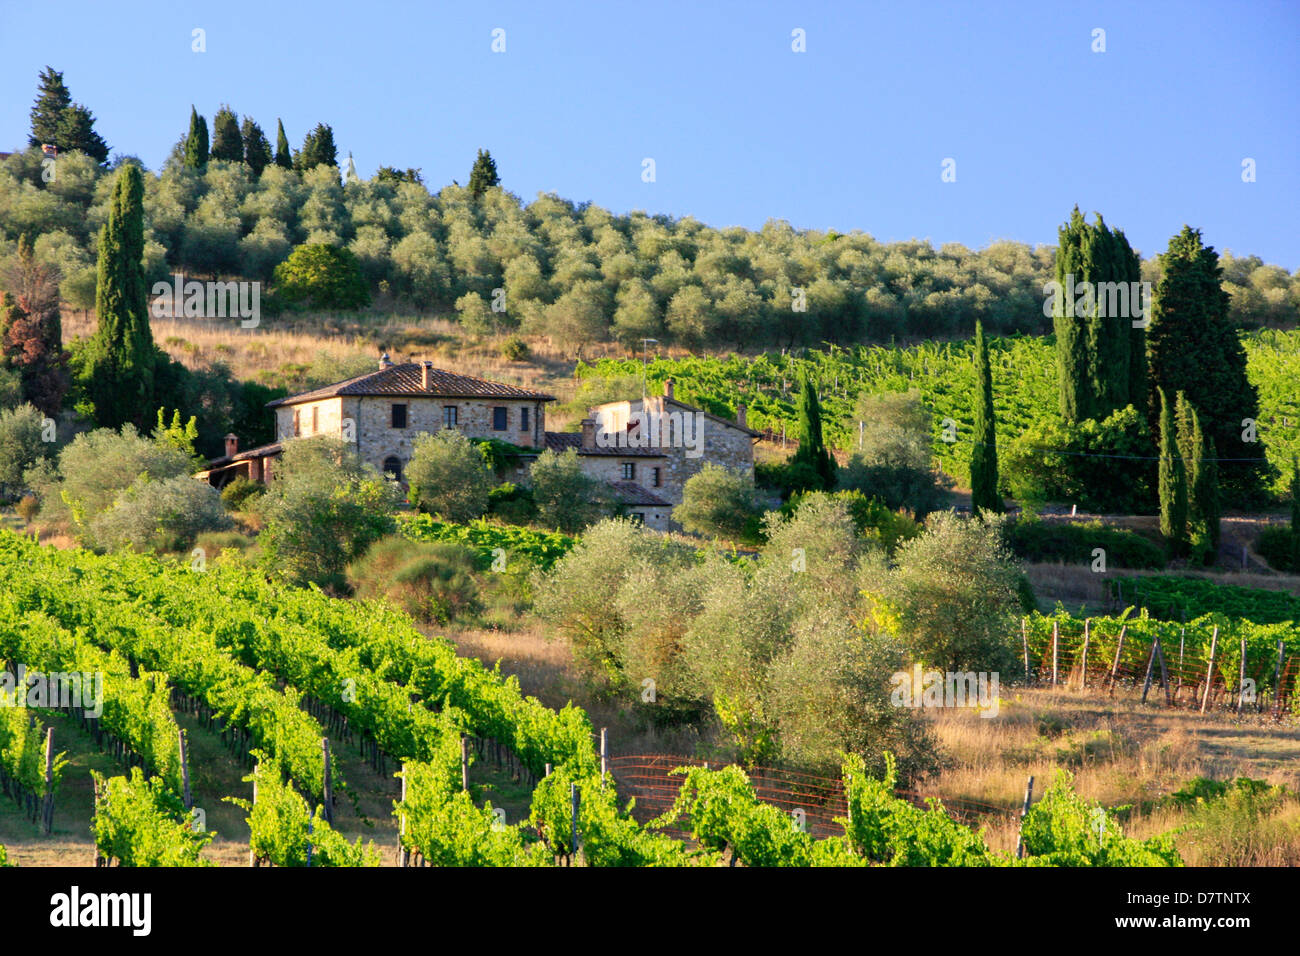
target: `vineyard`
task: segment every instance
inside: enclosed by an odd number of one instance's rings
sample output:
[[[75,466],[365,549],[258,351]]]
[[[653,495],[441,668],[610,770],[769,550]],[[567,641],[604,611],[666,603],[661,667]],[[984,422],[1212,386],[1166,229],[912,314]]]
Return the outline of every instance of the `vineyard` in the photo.
[[[1183,620],[1213,613],[1244,619],[1257,624],[1274,624],[1286,622],[1300,622],[1300,600],[1287,592],[1218,584],[1198,578],[1181,576],[1120,577],[1107,583],[1110,594],[1122,602],[1126,600],[1147,610],[1152,617],[1168,620]]]
[[[926,342],[907,347],[865,346],[764,354],[754,357],[655,359],[643,367],[647,380],[656,386],[673,377],[678,398],[725,417],[733,417],[738,403],[746,404],[750,427],[794,437],[799,375],[807,374],[818,387],[828,442],[851,452],[857,443],[857,425],[853,413],[859,394],[918,390],[933,414],[933,449],[944,470],[963,482],[967,477],[969,450],[962,440],[972,435],[975,379],[972,342]],[[1300,331],[1266,330],[1243,334],[1250,380],[1260,391],[1259,433],[1269,460],[1283,475],[1282,488],[1289,479],[1292,457],[1300,452]],[[1004,447],[1038,421],[1058,415],[1056,356],[1052,336],[990,339],[998,444]],[[638,360],[601,359],[593,365],[579,365],[579,377],[642,376],[643,366]],[[944,418],[956,423],[956,443],[944,442]]]
[[[10,664],[102,670],[105,703],[100,716],[80,715],[129,770],[125,776],[96,777],[94,831],[100,861],[122,865],[205,865],[202,850],[212,836],[192,814],[187,767],[174,714],[185,710],[222,734],[234,758],[249,768],[254,799],[229,798],[249,814],[251,863],[281,866],[369,866],[381,862],[374,846],[349,841],[332,827],[333,807],[348,785],[331,759],[331,747],[356,745],[380,772],[396,772],[401,795],[392,803],[402,863],[409,865],[718,865],[848,865],[1177,864],[1168,840],[1135,841],[1122,837],[1117,823],[1096,830],[1082,824],[1105,812],[1076,798],[1063,779],[1025,817],[1023,858],[992,852],[979,834],[935,803],[923,809],[895,791],[895,779],[871,780],[852,758],[844,765],[839,831],[816,837],[783,809],[760,798],[754,782],[738,768],[684,767],[676,797],[659,817],[639,819],[622,799],[584,713],[570,705],[556,712],[521,694],[517,681],[456,655],[450,643],[421,635],[405,615],[382,604],[334,600],[315,590],[279,590],[250,568],[228,564],[201,571],[143,556],[45,549],[16,534],[0,533],[0,653]],[[528,816],[510,824],[469,786],[468,769],[477,754],[504,753],[533,791]],[[32,767],[40,736],[18,732],[17,743],[4,749],[6,772],[41,797]],[[1249,645],[1262,649],[1273,632],[1259,631]]]
[[[549,570],[556,561],[572,550],[575,541],[573,537],[556,532],[538,531],[514,525],[495,524],[481,519],[465,524],[441,521],[427,514],[398,515],[398,532],[411,541],[447,542],[464,546],[476,552],[478,570],[488,570],[503,557],[508,564],[511,558],[519,559],[542,570]]]
[[[1259,624],[1218,613],[1205,614],[1183,624],[1158,620],[1145,614],[1131,616],[1132,608],[1119,615],[1079,620],[1062,610],[1052,615],[1035,614],[1023,619],[1021,639],[1025,682],[1113,690],[1120,683],[1142,688],[1143,699],[1154,690],[1167,705],[1197,708],[1221,707],[1282,715],[1288,711],[1300,712],[1300,623]]]

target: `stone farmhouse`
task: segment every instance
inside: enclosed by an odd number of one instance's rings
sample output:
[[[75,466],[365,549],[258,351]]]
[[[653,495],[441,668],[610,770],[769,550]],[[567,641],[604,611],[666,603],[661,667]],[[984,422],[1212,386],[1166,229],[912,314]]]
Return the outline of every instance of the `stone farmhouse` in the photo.
[[[395,364],[384,354],[377,371],[269,403],[276,419],[276,442],[240,451],[236,435],[226,435],[226,454],[209,462],[198,476],[218,488],[241,476],[264,483],[270,480],[285,443],[295,438],[326,434],[354,444],[360,459],[401,481],[418,435],[455,427],[470,438],[503,440],[522,449],[516,479],[526,484],[531,465],[544,450],[575,450],[585,473],[607,483],[616,502],[651,529],[670,530],[672,508],[682,501],[685,481],[709,462],[753,474],[753,444],[759,434],[746,426],[743,405],[734,421],[708,413],[674,399],[671,380],[662,395],[594,406],[576,434],[545,431],[545,408],[554,395],[438,369],[429,362]]]

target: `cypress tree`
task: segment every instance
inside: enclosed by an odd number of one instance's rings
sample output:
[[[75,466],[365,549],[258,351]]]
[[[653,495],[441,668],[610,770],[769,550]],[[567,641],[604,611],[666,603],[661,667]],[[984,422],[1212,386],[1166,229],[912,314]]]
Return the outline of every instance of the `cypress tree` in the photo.
[[[1217,454],[1212,436],[1202,436],[1201,452],[1202,458],[1193,492],[1204,531],[1205,563],[1212,564],[1216,561],[1221,538],[1221,508]],[[1201,434],[1199,420],[1196,426],[1197,435]]]
[[[237,116],[228,105],[223,104],[214,116],[212,145],[209,158],[233,162],[244,162],[244,147]]]
[[[158,354],[152,338],[147,309],[143,257],[143,180],[139,167],[132,162],[121,167],[114,186],[108,219],[100,231],[96,298],[97,328],[86,349],[81,376],[87,396],[94,405],[94,416],[97,426],[116,428],[129,421],[142,428],[148,425],[154,396],[154,373]]]
[[[63,73],[48,66],[39,75],[39,94],[30,112],[31,128],[29,139],[29,146],[39,147],[44,144],[57,144],[59,124],[64,111],[72,105],[71,94],[63,82]]]
[[[1182,459],[1177,444],[1173,413],[1164,390],[1160,389],[1158,393],[1160,404],[1160,435],[1161,451],[1159,467],[1160,528],[1173,553],[1180,555],[1185,552],[1188,508],[1186,476]]]
[[[244,161],[249,165],[254,177],[260,177],[261,173],[272,161],[272,157],[270,145],[262,129],[251,117],[245,116],[241,128],[241,137],[244,149]]]
[[[325,124],[319,124],[305,137],[302,148],[294,157],[293,167],[301,173],[320,165],[337,166],[337,152],[331,127]]]
[[[799,446],[791,460],[793,464],[807,464],[817,476],[823,490],[830,490],[836,484],[837,465],[824,444],[819,399],[808,375],[802,375],[801,380],[801,389],[798,413],[797,432]]]
[[[80,103],[67,107],[60,116],[54,141],[61,152],[79,151],[93,158],[101,164],[107,161],[109,153],[108,145],[94,128],[94,115]]]
[[[1201,233],[1185,225],[1161,257],[1163,275],[1155,290],[1150,325],[1147,331],[1150,388],[1153,396],[1161,389],[1170,395],[1182,390],[1201,418],[1202,427],[1224,459],[1220,471],[1221,484],[1236,500],[1250,499],[1261,491],[1265,473],[1263,443],[1243,441],[1244,419],[1258,419],[1258,393],[1246,376],[1246,353],[1228,315],[1229,296],[1221,287],[1222,271],[1214,248],[1203,246]]]
[[[470,175],[468,187],[475,201],[480,199],[487,189],[499,185],[500,182],[495,163],[488,151],[480,149],[477,153]]]
[[[205,168],[209,157],[209,141],[206,120],[196,112],[192,105],[192,110],[189,131],[185,142],[184,155],[184,164],[187,168],[201,170]]]
[[[1056,333],[1060,408],[1068,424],[1088,419],[1102,419],[1131,403],[1141,408],[1146,392],[1132,393],[1132,382],[1145,380],[1145,363],[1140,357],[1134,367],[1133,350],[1142,348],[1141,330],[1132,328],[1138,305],[1127,297],[1132,283],[1140,279],[1140,263],[1121,231],[1110,229],[1099,214],[1095,225],[1088,224],[1076,205],[1067,224],[1060,228],[1054,276],[1063,291],[1053,308],[1053,320]],[[1124,283],[1124,296],[1114,302],[1097,289],[1101,283]],[[1084,282],[1092,284],[1094,295],[1085,298]]]
[[[1003,502],[998,490],[998,472],[991,368],[987,344],[981,323],[977,321],[975,335],[975,358],[977,371],[974,437],[975,444],[972,451],[970,464],[973,513],[989,512],[1000,513],[1004,510]]]
[[[277,135],[276,146],[273,160],[274,164],[282,168],[289,169],[293,166],[288,140],[281,120],[277,119]]]

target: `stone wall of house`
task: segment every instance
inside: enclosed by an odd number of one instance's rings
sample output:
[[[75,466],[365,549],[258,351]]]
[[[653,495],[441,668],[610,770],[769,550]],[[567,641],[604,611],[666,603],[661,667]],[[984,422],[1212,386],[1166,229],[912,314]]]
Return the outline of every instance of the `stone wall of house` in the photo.
[[[661,481],[666,482],[668,460],[663,457],[637,456],[624,458],[615,456],[599,455],[580,455],[579,460],[584,474],[605,481],[629,480],[650,490],[656,495],[669,501],[662,485],[657,488],[653,485],[653,468],[660,468]],[[635,464],[635,476],[629,479],[624,478],[623,466],[624,462]]]
[[[663,396],[652,396],[647,399],[610,403],[593,409],[593,416],[606,434],[623,432],[634,413],[661,415],[659,434],[647,438],[662,455],[662,484],[654,493],[675,505],[683,500],[685,482],[709,463],[753,476],[753,446],[751,434],[712,415],[700,413],[681,434],[674,433],[673,417],[695,416],[698,410]],[[586,461],[595,460],[595,456],[586,456]],[[686,447],[688,437],[692,448]]]

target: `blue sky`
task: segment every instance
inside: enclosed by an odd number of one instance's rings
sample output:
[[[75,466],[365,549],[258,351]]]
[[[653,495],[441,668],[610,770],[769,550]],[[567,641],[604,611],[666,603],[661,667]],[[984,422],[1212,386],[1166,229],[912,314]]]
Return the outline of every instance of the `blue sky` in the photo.
[[[65,2],[55,5],[4,0],[0,4],[0,150],[25,145],[38,71],[47,63],[63,71],[74,98],[90,106],[110,146],[157,168],[186,127],[191,102],[209,119],[223,101],[257,119],[271,137],[280,116],[295,148],[315,122],[331,123],[342,154],[351,151],[363,177],[380,164],[420,167],[432,188],[466,178],[477,147],[490,148],[506,188],[530,201],[541,190],[623,212],[636,209],[755,229],[772,217],[802,228],[863,230],[884,241],[918,237],[979,247],[999,238],[1050,244],[1073,205],[1103,213],[1146,256],[1160,251],[1185,221],[1202,229],[1209,244],[1294,269],[1300,266],[1300,3],[1273,3],[800,3],[317,2],[309,3]],[[1256,160],[1256,182],[1242,182],[1242,159]],[[194,28],[206,31],[206,53],[191,51]],[[945,158],[956,160],[956,182],[940,181]],[[505,29],[505,53],[491,52],[493,29]],[[806,53],[790,49],[795,28],[806,31]],[[641,181],[645,157],[656,162],[656,182]],[[1092,52],[1094,28],[1105,29],[1105,53]]]

